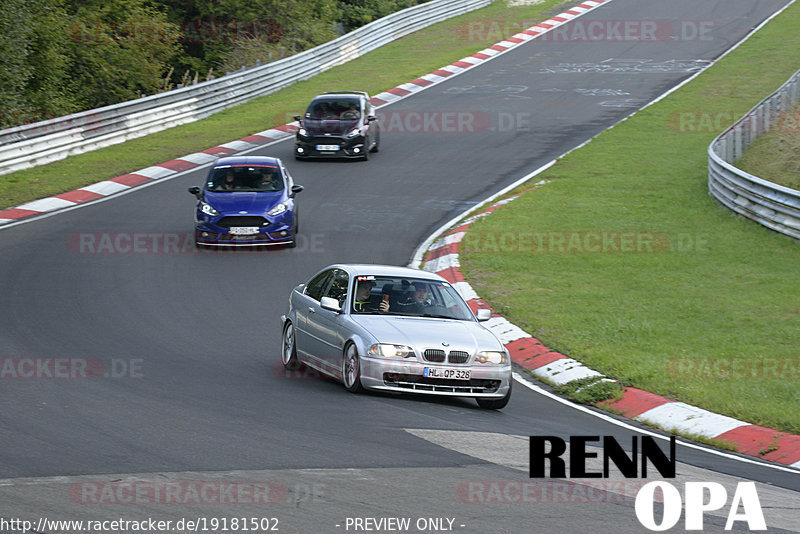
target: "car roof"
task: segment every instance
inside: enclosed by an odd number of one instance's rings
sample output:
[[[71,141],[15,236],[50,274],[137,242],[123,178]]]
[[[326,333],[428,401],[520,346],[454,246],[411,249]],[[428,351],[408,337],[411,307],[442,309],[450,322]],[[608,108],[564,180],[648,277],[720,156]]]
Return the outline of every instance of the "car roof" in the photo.
[[[318,96],[331,95],[353,95],[362,96],[368,99],[368,93],[361,91],[327,91]]]
[[[335,264],[327,267],[323,270],[334,268],[339,268],[345,270],[352,276],[370,275],[379,276],[386,276],[409,277],[424,279],[435,281],[447,281],[437,274],[422,270],[405,267],[387,265],[369,264]]]
[[[324,93],[313,98],[311,103],[322,101],[336,101],[334,100],[343,101],[341,100],[348,101],[359,102],[364,99],[363,95],[356,94],[350,93]]]
[[[231,157],[224,157],[219,159],[215,162],[214,167],[233,166],[242,166],[246,165],[257,166],[269,166],[280,167],[280,160],[274,157],[260,156],[235,156]]]

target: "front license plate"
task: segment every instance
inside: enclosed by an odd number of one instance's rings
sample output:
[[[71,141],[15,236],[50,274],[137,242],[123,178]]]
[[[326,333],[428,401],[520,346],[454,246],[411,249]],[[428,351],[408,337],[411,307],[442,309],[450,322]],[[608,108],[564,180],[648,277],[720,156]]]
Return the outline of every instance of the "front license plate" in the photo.
[[[423,374],[425,377],[464,380],[469,380],[471,372],[469,369],[441,368],[436,367],[425,367]]]
[[[321,151],[337,151],[341,148],[337,145],[316,145],[316,150]]]
[[[260,231],[258,227],[229,227],[229,233],[233,235],[251,235],[256,234]]]

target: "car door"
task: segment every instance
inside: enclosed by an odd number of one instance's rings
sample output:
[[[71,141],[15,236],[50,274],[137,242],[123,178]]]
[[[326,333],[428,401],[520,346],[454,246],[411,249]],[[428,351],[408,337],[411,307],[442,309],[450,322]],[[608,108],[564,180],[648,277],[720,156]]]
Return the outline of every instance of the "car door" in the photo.
[[[316,338],[320,350],[319,355],[333,372],[339,369],[341,362],[343,343],[347,336],[347,332],[342,332],[341,326],[343,322],[340,313],[320,308],[313,316],[313,325],[309,323],[309,333]],[[345,306],[349,281],[349,276],[347,272],[341,269],[334,269],[331,281],[321,296],[335,299],[341,308]]]
[[[320,344],[315,335],[316,329],[315,322],[316,316],[321,309],[319,305],[320,300],[330,284],[333,277],[333,269],[328,269],[316,275],[308,282],[301,293],[297,295],[296,312],[297,323],[295,327],[297,352],[301,359],[307,360],[314,366],[319,366],[320,352]]]

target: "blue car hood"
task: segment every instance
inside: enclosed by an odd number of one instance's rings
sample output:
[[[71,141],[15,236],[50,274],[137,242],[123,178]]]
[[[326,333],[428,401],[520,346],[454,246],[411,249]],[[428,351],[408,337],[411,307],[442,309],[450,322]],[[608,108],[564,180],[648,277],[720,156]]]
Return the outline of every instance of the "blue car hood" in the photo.
[[[266,212],[285,199],[285,191],[263,192],[215,192],[205,191],[205,201],[220,212],[236,212],[245,211],[249,213],[261,213]]]

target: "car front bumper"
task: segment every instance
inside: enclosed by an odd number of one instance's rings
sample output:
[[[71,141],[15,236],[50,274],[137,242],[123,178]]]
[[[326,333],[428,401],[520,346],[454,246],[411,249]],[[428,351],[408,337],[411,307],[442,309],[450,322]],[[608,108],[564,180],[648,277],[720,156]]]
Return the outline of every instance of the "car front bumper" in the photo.
[[[295,156],[301,158],[362,158],[367,150],[364,136],[359,135],[351,139],[330,137],[330,138],[297,139],[295,146]],[[319,147],[326,147],[324,146],[338,147],[334,150],[320,150]]]
[[[511,378],[511,365],[443,365],[424,363],[409,359],[403,360],[395,359],[373,358],[361,356],[361,384],[368,389],[445,396],[493,398],[503,398],[509,390]],[[423,375],[425,367],[430,367],[465,370],[470,370],[470,380],[434,378],[428,378]]]
[[[294,215],[292,211],[287,211],[271,220],[268,225],[260,226],[257,233],[244,235],[231,233],[230,228],[216,224],[220,220],[233,215],[229,214],[222,214],[212,217],[197,214],[203,219],[196,218],[195,225],[195,241],[198,246],[231,247],[247,247],[291,244],[294,238]],[[258,213],[252,215],[267,220],[262,214]]]

